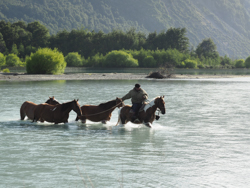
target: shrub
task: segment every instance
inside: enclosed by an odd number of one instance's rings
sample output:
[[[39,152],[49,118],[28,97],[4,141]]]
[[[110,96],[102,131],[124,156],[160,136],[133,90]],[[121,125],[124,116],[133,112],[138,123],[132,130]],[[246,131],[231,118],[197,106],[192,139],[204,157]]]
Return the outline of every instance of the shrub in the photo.
[[[107,54],[104,59],[104,63],[103,65],[107,67],[134,67],[138,66],[138,60],[134,59],[132,55],[127,53],[123,51],[112,51]]]
[[[80,53],[79,55],[78,52],[70,52],[72,53],[68,53],[68,54],[65,58],[65,60],[67,64],[68,67],[77,67],[82,66],[82,61]]]
[[[86,60],[83,59],[82,62],[83,60],[83,66],[90,67],[102,67],[102,63],[104,60],[104,58],[102,54],[96,53],[98,54],[94,54],[96,55],[90,57]]]
[[[66,65],[66,63],[63,54],[56,49],[52,50],[48,48],[44,48],[40,49],[34,53],[30,54],[32,55],[26,59],[26,70],[28,74],[60,74],[64,72]]]
[[[0,53],[0,67],[5,65],[6,58],[5,58],[4,54]]]
[[[238,68],[244,68],[245,67],[245,63],[244,59],[240,59],[236,61],[235,67]]]
[[[19,65],[21,62],[19,58],[16,54],[8,54],[6,58],[6,66],[12,67],[16,67],[19,66]]]
[[[6,68],[1,71],[5,73],[10,73],[10,70],[7,68]]]
[[[196,68],[197,66],[197,62],[194,60],[186,59],[185,62],[185,67],[188,68]]]
[[[142,66],[145,67],[156,67],[156,61],[153,56],[148,56],[144,58]]]
[[[245,61],[245,66],[246,68],[250,68],[250,55]]]

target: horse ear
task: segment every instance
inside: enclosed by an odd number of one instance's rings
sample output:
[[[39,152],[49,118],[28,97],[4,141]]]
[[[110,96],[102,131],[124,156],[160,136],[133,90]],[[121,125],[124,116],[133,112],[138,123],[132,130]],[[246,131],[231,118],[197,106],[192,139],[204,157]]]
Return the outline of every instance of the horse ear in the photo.
[[[79,100],[80,99],[77,99],[77,103]]]
[[[164,96],[163,94],[162,98],[166,97]]]

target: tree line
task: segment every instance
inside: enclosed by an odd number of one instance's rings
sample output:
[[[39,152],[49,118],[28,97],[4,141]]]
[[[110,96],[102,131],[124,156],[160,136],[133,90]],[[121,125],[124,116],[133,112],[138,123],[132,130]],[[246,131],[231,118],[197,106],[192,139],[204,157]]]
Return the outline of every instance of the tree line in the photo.
[[[241,63],[236,63],[240,60],[233,60],[226,56],[221,57],[217,51],[216,46],[211,38],[205,39],[194,49],[189,49],[189,40],[186,36],[186,28],[171,28],[166,31],[158,32],[152,32],[147,35],[132,28],[125,32],[121,30],[114,30],[108,33],[101,31],[89,31],[83,28],[69,31],[64,30],[52,35],[49,34],[49,30],[43,25],[36,21],[27,24],[23,21],[19,21],[14,23],[0,21],[0,54],[0,66],[4,65],[3,60],[5,57],[5,65],[10,66],[25,65],[27,57],[41,48],[56,49],[63,54],[68,66],[109,67],[129,67],[127,65],[141,67],[158,67],[164,65],[181,68],[235,68],[246,67],[245,62]],[[119,58],[122,59],[124,55],[129,59],[134,58],[138,63],[132,63],[119,64]],[[113,58],[106,58],[112,52]],[[107,59],[115,62],[107,63]],[[132,57],[127,56],[128,53]]]

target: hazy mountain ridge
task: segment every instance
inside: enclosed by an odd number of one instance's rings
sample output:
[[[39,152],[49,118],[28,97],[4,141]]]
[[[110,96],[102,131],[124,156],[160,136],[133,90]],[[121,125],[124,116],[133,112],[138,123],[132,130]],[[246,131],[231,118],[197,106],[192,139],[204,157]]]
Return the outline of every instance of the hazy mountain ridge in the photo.
[[[53,34],[64,29],[69,31],[73,29],[84,27],[90,30],[109,32],[113,29],[118,29],[127,30],[134,26],[139,31],[146,33],[157,31],[158,33],[171,27],[185,27],[187,30],[187,36],[190,40],[190,46],[195,48],[203,39],[211,37],[217,46],[219,53],[223,56],[227,54],[234,58],[245,58],[250,55],[249,48],[250,50],[250,2],[246,0],[213,0],[209,1],[205,0],[147,0],[128,0],[124,1],[112,0],[73,0],[69,2],[65,0],[2,0],[0,3],[0,19],[6,21],[15,22],[21,19],[26,22],[39,21],[47,27]]]

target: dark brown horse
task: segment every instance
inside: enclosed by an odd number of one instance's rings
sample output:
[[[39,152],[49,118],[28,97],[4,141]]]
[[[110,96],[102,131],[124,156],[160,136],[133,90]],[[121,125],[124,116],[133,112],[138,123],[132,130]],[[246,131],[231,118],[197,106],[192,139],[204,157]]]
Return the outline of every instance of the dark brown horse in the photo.
[[[121,98],[117,98],[114,100],[112,100],[108,102],[99,104],[98,106],[92,105],[85,105],[81,107],[82,113],[82,117],[76,117],[76,121],[78,121],[78,119],[81,119],[82,123],[86,123],[86,121],[87,119],[94,122],[101,122],[105,124],[106,122],[110,120],[111,116],[111,114],[116,107],[119,107],[117,108],[124,106],[124,104]]]
[[[160,96],[162,97],[157,97],[153,100],[144,106],[144,109],[141,111],[139,111],[138,116],[139,121],[135,122],[133,122],[131,123],[140,124],[144,123],[143,124],[151,128],[151,125],[152,123],[155,119],[155,113],[157,109],[160,109],[161,113],[164,114],[165,114],[165,107],[164,96]],[[131,107],[130,105],[126,105],[120,110],[117,125],[121,121],[122,124],[126,124],[127,122],[131,121],[132,115],[132,113],[130,113]]]
[[[21,120],[24,120],[27,115],[28,119],[29,119],[33,120],[34,118],[34,113],[35,109],[37,106],[38,105],[34,103],[29,101],[25,101],[22,105],[20,109],[20,114]],[[54,97],[53,95],[53,97],[49,97],[49,98],[45,103],[53,105],[59,104],[59,103]]]
[[[52,105],[45,103],[37,105],[36,109],[35,110],[33,122],[36,121],[38,121],[40,119],[48,122],[52,122],[56,124],[61,123],[67,123],[68,121],[70,111],[72,110],[76,112],[79,117],[80,115],[81,117],[82,113],[78,100],[74,100],[72,101],[60,104],[54,105]]]

